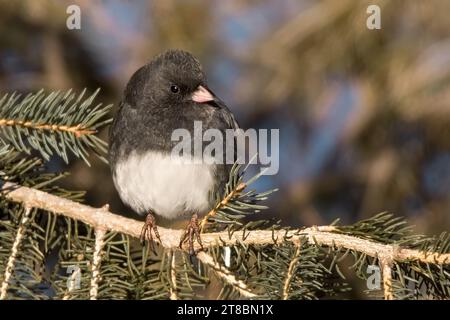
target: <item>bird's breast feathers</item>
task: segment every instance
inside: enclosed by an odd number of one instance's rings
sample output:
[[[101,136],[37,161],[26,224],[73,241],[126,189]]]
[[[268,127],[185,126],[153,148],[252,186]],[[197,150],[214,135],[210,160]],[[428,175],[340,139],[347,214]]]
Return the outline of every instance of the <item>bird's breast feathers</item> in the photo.
[[[138,213],[143,214],[148,213],[151,209],[155,213],[169,219],[173,219],[194,213],[204,214],[211,206],[209,192],[214,191],[214,174],[215,166],[211,164],[190,162],[180,158],[175,158],[170,154],[154,151],[148,151],[147,153],[139,154],[133,152],[121,159],[116,165],[113,172],[114,183],[122,200]]]

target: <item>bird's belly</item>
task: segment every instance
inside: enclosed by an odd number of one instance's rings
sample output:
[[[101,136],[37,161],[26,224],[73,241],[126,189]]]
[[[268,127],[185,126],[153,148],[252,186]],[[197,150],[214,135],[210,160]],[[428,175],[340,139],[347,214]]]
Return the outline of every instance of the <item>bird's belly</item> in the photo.
[[[135,211],[141,214],[147,213],[150,209],[157,214],[169,219],[180,218],[188,214],[197,213],[201,214],[207,211],[211,205],[210,201],[209,192],[214,190],[214,166],[206,163],[197,164],[184,162],[179,159],[172,158],[170,154],[165,154],[158,152],[150,152],[140,155],[132,153],[125,159],[116,164],[113,174],[113,179],[121,199]]]

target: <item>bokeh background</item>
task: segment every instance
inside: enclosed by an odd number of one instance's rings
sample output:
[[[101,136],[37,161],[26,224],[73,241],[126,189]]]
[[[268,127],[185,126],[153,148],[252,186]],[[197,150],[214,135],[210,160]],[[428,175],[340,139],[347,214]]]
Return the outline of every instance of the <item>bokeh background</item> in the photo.
[[[326,224],[339,217],[343,223],[351,223],[383,211],[389,211],[407,218],[421,233],[436,234],[450,229],[450,0],[374,1],[345,0],[319,1],[308,0],[248,1],[191,0],[127,1],[114,0],[92,1],[70,1],[17,0],[0,2],[0,93],[15,91],[27,92],[45,88],[51,90],[73,88],[77,90],[103,88],[97,101],[118,106],[123,88],[134,71],[160,52],[169,48],[179,48],[191,51],[202,60],[212,90],[228,104],[243,128],[280,128],[280,170],[278,175],[264,177],[254,185],[259,190],[277,187],[281,190],[273,195],[266,216],[280,218],[285,225],[297,226]],[[73,174],[65,180],[66,186],[87,191],[86,199],[89,204],[99,206],[109,203],[113,211],[129,214],[130,210],[124,207],[115,192],[107,165],[93,158],[92,168],[77,160],[68,167],[57,158],[52,161],[51,170],[68,170]],[[370,30],[366,27],[367,7],[375,3],[381,7],[381,30]],[[77,4],[81,9],[81,30],[67,30],[67,6]],[[107,140],[107,129],[100,134]]]

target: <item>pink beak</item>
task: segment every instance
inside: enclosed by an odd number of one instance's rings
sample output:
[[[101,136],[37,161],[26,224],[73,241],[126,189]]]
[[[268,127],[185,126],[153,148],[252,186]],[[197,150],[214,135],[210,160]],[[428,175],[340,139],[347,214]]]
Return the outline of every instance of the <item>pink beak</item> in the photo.
[[[195,91],[192,96],[192,100],[198,103],[204,103],[215,100],[214,99],[214,96],[207,89],[200,85]]]

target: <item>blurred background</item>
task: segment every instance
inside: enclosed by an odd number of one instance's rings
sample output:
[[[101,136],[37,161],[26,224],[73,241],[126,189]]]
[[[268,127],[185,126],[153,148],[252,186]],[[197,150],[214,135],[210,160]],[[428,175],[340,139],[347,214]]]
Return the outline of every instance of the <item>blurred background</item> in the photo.
[[[243,1],[196,0],[122,1],[118,0],[86,1],[0,0],[0,90],[2,94],[13,91],[27,92],[45,88],[51,90],[73,88],[77,90],[103,88],[96,101],[117,106],[125,85],[135,70],[166,49],[179,48],[191,51],[203,64],[212,90],[228,104],[243,128],[280,128],[280,170],[278,175],[262,177],[254,186],[259,190],[277,187],[281,190],[271,197],[270,208],[264,216],[281,218],[284,225],[297,226],[326,224],[339,217],[343,223],[351,223],[383,211],[390,211],[409,220],[422,233],[437,234],[450,228],[450,1],[436,0],[346,1],[279,0]],[[65,180],[66,186],[87,191],[87,202],[95,207],[109,203],[113,211],[128,213],[115,192],[107,165],[92,157],[92,168],[77,160],[68,167],[58,159],[52,161],[51,170],[67,170],[73,174]],[[381,30],[370,30],[366,27],[367,7],[376,3],[381,9]],[[81,30],[67,30],[67,6],[77,4],[81,10]],[[105,129],[101,134],[105,140],[109,136]]]

